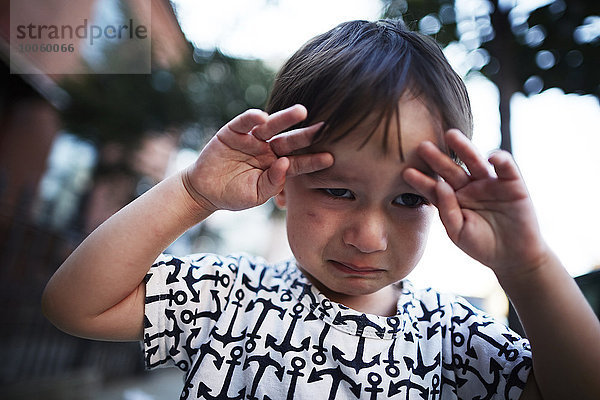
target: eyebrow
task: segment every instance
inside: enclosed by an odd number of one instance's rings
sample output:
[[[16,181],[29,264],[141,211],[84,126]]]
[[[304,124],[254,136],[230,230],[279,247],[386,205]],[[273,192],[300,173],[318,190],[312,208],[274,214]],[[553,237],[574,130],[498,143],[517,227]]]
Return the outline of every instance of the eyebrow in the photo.
[[[308,178],[324,186],[332,185],[332,184],[345,186],[347,183],[355,181],[357,179],[350,174],[344,173],[344,171],[335,171],[330,168],[317,171],[311,173],[305,174]],[[414,165],[410,167],[415,168],[430,177],[437,179],[438,175],[428,167],[425,169],[416,168]],[[406,187],[414,189],[407,183],[404,180],[400,174],[396,183],[400,187]]]
[[[356,178],[347,173],[341,170],[337,171],[333,170],[331,167],[326,169],[313,172],[306,174],[309,178],[316,180],[325,182],[328,181],[342,181],[342,182],[355,180]]]

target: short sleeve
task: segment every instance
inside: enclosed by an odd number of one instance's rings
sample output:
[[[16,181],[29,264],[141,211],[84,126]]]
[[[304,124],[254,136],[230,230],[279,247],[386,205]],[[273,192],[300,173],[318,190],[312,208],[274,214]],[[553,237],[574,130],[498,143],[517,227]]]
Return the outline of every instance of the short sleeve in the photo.
[[[498,322],[494,318],[475,308],[464,299],[458,298],[452,305],[450,336],[452,347],[452,361],[443,367],[453,372],[458,398],[472,398],[474,393],[478,394],[480,398],[497,399],[518,399],[525,385],[532,366],[531,350],[528,340],[521,337],[503,324]]]
[[[145,277],[146,287],[144,329],[143,344],[146,369],[174,365],[185,371],[189,369],[191,361],[221,315],[237,274],[240,258],[219,256],[208,254],[194,255],[180,258],[162,254],[155,262]]]

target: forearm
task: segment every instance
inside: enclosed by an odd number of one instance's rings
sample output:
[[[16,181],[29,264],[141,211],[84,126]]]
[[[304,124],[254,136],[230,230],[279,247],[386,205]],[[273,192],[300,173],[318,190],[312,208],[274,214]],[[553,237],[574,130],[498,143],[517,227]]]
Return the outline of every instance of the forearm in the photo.
[[[43,297],[43,310],[54,323],[70,330],[77,330],[76,327],[69,329],[71,325],[84,324],[87,319],[93,319],[120,303],[138,289],[153,261],[170,243],[192,226],[207,217],[211,212],[203,211],[189,195],[182,182],[181,175],[177,174],[162,182],[110,218],[91,234],[70,256],[57,271],[48,284]]]
[[[499,277],[500,282],[513,303],[532,346],[534,374],[544,399],[564,399],[568,398],[587,399],[600,399],[600,382],[597,371],[600,366],[600,323],[586,300],[574,281],[563,267],[557,257],[552,254],[543,265],[517,280]]]

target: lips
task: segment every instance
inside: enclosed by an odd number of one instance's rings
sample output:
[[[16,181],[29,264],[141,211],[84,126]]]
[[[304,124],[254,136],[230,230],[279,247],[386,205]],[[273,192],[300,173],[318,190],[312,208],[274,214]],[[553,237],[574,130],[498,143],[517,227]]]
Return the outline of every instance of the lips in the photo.
[[[378,273],[384,271],[383,269],[371,266],[365,265],[358,265],[350,263],[332,260],[330,261],[333,265],[337,269],[345,273],[352,274],[362,275],[366,275]]]

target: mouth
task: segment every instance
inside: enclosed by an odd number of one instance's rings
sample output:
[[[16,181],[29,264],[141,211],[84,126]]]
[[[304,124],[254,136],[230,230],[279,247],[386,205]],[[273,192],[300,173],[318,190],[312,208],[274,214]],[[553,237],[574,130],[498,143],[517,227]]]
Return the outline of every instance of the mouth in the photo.
[[[342,272],[347,274],[358,275],[370,275],[380,273],[384,271],[384,269],[379,268],[371,266],[360,266],[350,263],[343,262],[332,260],[329,262],[337,269]]]

